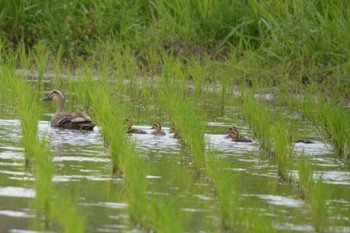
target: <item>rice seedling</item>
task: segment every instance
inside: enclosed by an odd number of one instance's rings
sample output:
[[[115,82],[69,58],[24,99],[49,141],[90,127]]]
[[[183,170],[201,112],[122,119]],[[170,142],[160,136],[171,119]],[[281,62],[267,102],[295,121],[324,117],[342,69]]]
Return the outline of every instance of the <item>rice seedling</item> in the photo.
[[[226,162],[222,159],[215,155],[215,154],[212,150],[208,156],[207,163],[207,171],[211,179],[214,184],[218,198],[220,203],[221,221],[222,229],[225,231],[229,231],[237,228],[239,211],[238,199],[238,195],[239,191],[237,179],[235,174],[232,174],[232,170],[228,170]]]
[[[111,150],[111,155],[113,170],[117,171],[119,164],[119,160],[122,155],[125,148],[126,140],[126,127],[124,122],[125,116],[123,117],[121,106],[120,102],[116,100],[112,100],[112,92],[110,92],[108,87],[102,85],[95,88],[89,92],[91,96],[92,103],[92,107],[95,114],[96,121],[102,128],[102,132],[107,145],[109,145]]]
[[[309,207],[310,211],[312,215],[314,226],[317,232],[329,232],[329,216],[328,212],[327,201],[330,197],[330,193],[329,189],[325,185],[321,176],[315,180],[314,173],[310,163],[306,157],[301,157],[297,159],[297,165],[299,177],[299,184],[301,188],[303,196],[305,200]]]
[[[302,99],[291,100],[289,104],[290,107],[295,109],[304,117],[311,121],[318,128],[319,132],[329,139],[334,146],[339,155],[346,159],[348,158],[349,151],[348,150],[350,141],[349,132],[350,126],[350,122],[348,119],[348,113],[346,109],[342,106],[335,100],[327,97],[322,94],[318,93],[315,89],[317,87],[313,86],[306,90]]]
[[[149,226],[157,232],[162,232],[177,233],[184,232],[184,221],[182,211],[179,206],[178,200],[171,199],[170,201],[161,197],[158,197],[151,200],[148,212],[150,218],[149,222]]]
[[[38,72],[38,81],[39,89],[41,88],[43,79],[47,64],[50,52],[49,53],[49,49],[45,43],[41,42],[39,44],[38,42],[34,48],[34,59],[36,63]]]
[[[129,144],[124,151],[123,155],[120,159],[120,169],[122,172],[124,174],[127,186],[128,204],[129,215],[133,220],[137,222],[143,226],[147,226],[147,221],[148,201],[146,197],[147,184],[146,177],[147,173],[147,169],[144,158],[140,157],[135,154],[135,149],[133,144]]]
[[[28,52],[24,43],[20,43],[17,49],[18,51],[17,50],[19,61],[19,65],[21,69],[30,69],[32,60],[32,52],[30,49]]]
[[[26,80],[24,80],[20,77],[16,76],[18,77],[13,77],[14,92],[18,96],[15,100],[18,107],[18,113],[21,120],[21,125],[23,137],[22,138],[25,151],[25,159],[26,167],[31,167],[35,153],[36,147],[39,143],[38,138],[38,123],[40,114],[40,110],[37,104],[32,104],[38,102],[39,99],[37,94],[33,90],[33,88],[26,83]]]
[[[348,112],[344,108],[339,106],[331,100],[324,101],[322,97],[317,100],[317,105],[319,120],[323,124],[324,130],[330,139],[333,144],[339,155],[343,156],[346,160],[349,154],[350,138],[349,134],[350,126],[350,122],[348,119]]]
[[[247,120],[253,129],[254,132],[261,144],[262,149],[274,159],[277,163],[278,171],[279,176],[283,179],[288,179],[288,173],[289,169],[292,164],[291,155],[290,132],[288,128],[287,123],[283,121],[283,118],[276,113],[277,112],[273,113],[267,110],[263,103],[259,99],[255,99],[251,93],[244,93],[242,103],[241,109],[242,114]]]
[[[188,145],[191,150],[193,157],[195,167],[199,170],[205,165],[205,148],[206,140],[204,136],[204,127],[202,119],[200,110],[194,107],[194,105],[187,100],[180,96],[176,95],[172,95],[161,93],[161,98],[164,102],[161,104],[164,106],[164,110],[167,111],[171,118],[171,119],[178,129],[179,135],[181,139]]]
[[[41,143],[34,145],[36,149],[35,158],[35,173],[36,207],[44,216],[46,225],[51,225],[48,223],[56,223],[64,229],[64,232],[68,232],[72,233],[77,232],[85,232],[85,217],[78,211],[74,201],[72,199],[71,195],[67,195],[66,191],[61,191],[56,188],[52,182],[52,180],[54,173],[54,167],[52,159],[53,158],[50,152],[45,138],[43,138]]]

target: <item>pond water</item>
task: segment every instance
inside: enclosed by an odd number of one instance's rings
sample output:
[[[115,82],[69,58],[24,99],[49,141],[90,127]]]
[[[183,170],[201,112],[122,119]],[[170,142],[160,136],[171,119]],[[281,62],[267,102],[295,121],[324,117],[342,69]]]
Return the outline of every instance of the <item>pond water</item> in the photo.
[[[86,216],[87,232],[143,232],[129,220],[128,205],[125,194],[123,177],[112,174],[111,160],[102,138],[99,125],[91,132],[84,132],[51,128],[49,124],[50,113],[55,109],[49,104],[44,104],[45,113],[39,123],[39,134],[50,139],[51,150],[54,156],[55,174],[53,180],[58,189],[65,189],[77,195],[78,210]],[[207,124],[205,137],[227,163],[227,168],[238,175],[241,188],[238,199],[243,208],[255,208],[257,212],[270,218],[278,232],[314,232],[311,215],[307,205],[302,198],[301,193],[295,185],[284,182],[278,179],[276,165],[260,151],[259,143],[248,126],[239,115],[239,108],[235,106],[227,106],[222,114],[217,109],[216,104],[209,99]],[[220,232],[220,219],[219,202],[211,184],[203,174],[197,174],[186,150],[169,132],[170,122],[160,109],[155,115],[154,106],[144,106],[136,101],[132,101],[136,126],[146,131],[146,135],[130,135],[135,140],[137,154],[146,161],[147,168],[148,196],[175,200],[180,203],[187,219],[186,232]],[[24,168],[24,153],[21,141],[22,134],[19,120],[14,118],[12,113],[1,113],[0,118],[0,232],[36,232],[35,223],[37,219],[34,200],[35,196],[32,173]],[[350,232],[349,222],[350,210],[350,168],[332,150],[332,146],[319,136],[315,127],[295,116],[290,116],[290,122],[293,126],[295,133],[314,140],[314,144],[295,143],[294,150],[297,155],[310,156],[316,176],[321,174],[327,186],[333,190],[332,199],[328,200],[330,208],[337,209],[335,218],[339,219],[334,229],[338,232]],[[235,125],[241,133],[253,139],[253,143],[238,143],[226,138],[227,127]],[[156,121],[161,121],[167,134],[163,137],[151,135],[151,125]],[[71,101],[71,108],[80,106]]]

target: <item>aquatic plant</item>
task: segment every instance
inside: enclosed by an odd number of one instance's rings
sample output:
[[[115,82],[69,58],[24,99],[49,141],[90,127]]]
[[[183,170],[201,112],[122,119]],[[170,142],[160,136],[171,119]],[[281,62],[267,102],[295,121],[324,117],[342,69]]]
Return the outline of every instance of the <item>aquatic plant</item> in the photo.
[[[135,149],[133,144],[129,144],[124,151],[123,155],[120,159],[120,169],[125,177],[127,187],[128,205],[129,214],[131,218],[135,221],[139,223],[143,226],[147,226],[147,214],[149,204],[146,196],[147,184],[146,178],[147,172],[147,167],[145,162],[145,158],[140,157],[135,154]]]
[[[26,80],[24,80],[20,77],[16,76],[12,82],[14,86],[14,92],[17,96],[17,99],[13,99],[18,107],[18,113],[21,121],[22,135],[23,135],[22,140],[24,145],[26,166],[31,167],[36,150],[39,143],[38,138],[38,124],[40,113],[40,109],[37,104],[34,104],[39,100],[38,96],[31,86],[27,84]]]
[[[44,42],[40,42],[34,45],[36,46],[33,48],[34,52],[33,55],[35,62],[37,66],[38,74],[38,83],[39,89],[41,88],[44,74],[46,69],[47,64],[50,52],[50,51],[47,46]]]
[[[292,160],[290,160],[291,147],[290,140],[290,135],[287,123],[283,121],[283,117],[278,115],[278,113],[268,111],[262,102],[259,98],[255,98],[252,92],[246,91],[243,95],[242,103],[241,108],[241,112],[244,117],[248,122],[253,129],[254,133],[259,140],[261,145],[261,148],[276,161],[279,174],[281,178],[285,179],[288,177],[288,173],[289,169],[292,164]]]
[[[161,106],[164,106],[164,110],[168,112],[172,121],[178,129],[179,137],[188,145],[191,150],[193,157],[195,167],[199,169],[205,165],[205,148],[206,140],[204,136],[204,126],[202,120],[202,116],[200,110],[195,107],[194,108],[194,104],[182,97],[176,94],[170,95],[168,91],[167,94],[161,92],[161,99],[164,101]]]
[[[334,149],[338,152],[338,155],[343,156],[343,158],[347,159],[349,155],[350,138],[349,133],[350,126],[350,122],[348,119],[348,111],[341,105],[337,101],[337,99],[330,98],[319,92],[314,84],[304,91],[303,98],[297,99],[291,99],[288,105],[289,107],[294,109],[300,113],[304,117],[311,121],[318,129],[318,131],[328,139],[334,145]]]
[[[310,211],[312,215],[314,226],[317,232],[328,232],[329,228],[329,216],[328,212],[327,201],[330,195],[330,190],[326,186],[323,181],[322,175],[317,178],[315,177],[314,172],[309,160],[305,157],[299,157],[297,160],[297,165],[299,177],[299,184],[301,188],[303,196],[305,200],[309,207]]]
[[[325,132],[328,136],[333,144],[339,155],[343,156],[345,159],[349,156],[350,140],[349,132],[350,128],[350,121],[348,117],[348,112],[344,108],[340,106],[330,99],[331,100],[325,100],[325,97],[321,96],[318,100],[317,103],[318,117],[319,115],[318,121],[323,124],[323,128]]]
[[[184,232],[184,221],[182,211],[177,200],[173,196],[173,198],[169,200],[161,197],[154,197],[151,201],[148,212],[150,218],[149,222],[149,226],[157,232],[162,232],[177,233]]]
[[[222,229],[225,231],[236,229],[237,227],[239,217],[238,194],[239,190],[236,176],[231,170],[227,169],[227,165],[224,160],[215,155],[215,152],[211,151],[208,157],[207,162],[207,171],[211,179],[214,184],[215,188],[220,204],[221,221]]]

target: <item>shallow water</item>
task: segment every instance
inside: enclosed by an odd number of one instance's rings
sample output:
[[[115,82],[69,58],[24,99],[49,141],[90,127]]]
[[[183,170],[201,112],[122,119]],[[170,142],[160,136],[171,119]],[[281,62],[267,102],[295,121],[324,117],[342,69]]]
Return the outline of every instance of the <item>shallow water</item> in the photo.
[[[129,220],[128,205],[124,191],[125,180],[120,176],[112,174],[111,160],[100,133],[98,125],[92,132],[84,132],[51,128],[48,119],[48,115],[44,115],[39,123],[39,135],[49,139],[55,168],[54,183],[58,189],[66,189],[78,195],[77,202],[79,211],[87,217],[87,232],[143,232]],[[273,162],[260,151],[259,142],[246,124],[237,114],[237,107],[227,107],[223,113],[212,114],[206,123],[206,138],[210,144],[227,163],[227,169],[237,176],[241,190],[238,198],[242,212],[251,209],[271,219],[274,227],[280,232],[313,232],[312,220],[307,205],[302,198],[298,188],[280,180],[277,175],[277,169]],[[211,184],[203,174],[197,174],[190,158],[180,142],[169,133],[170,124],[165,116],[154,116],[154,107],[142,106],[135,115],[139,124],[134,126],[145,130],[148,134],[142,135],[129,135],[136,143],[137,155],[146,162],[149,173],[147,177],[148,187],[147,195],[151,198],[162,198],[178,202],[187,217],[186,232],[220,232],[220,219],[219,202]],[[21,142],[21,132],[20,121],[4,114],[0,120],[0,232],[37,232],[35,225],[37,218],[34,202],[35,194],[32,173],[25,169],[23,149]],[[315,129],[307,123],[293,116],[291,120],[297,135],[313,138],[314,144],[295,143],[293,152],[298,156],[304,155],[310,157],[315,171],[315,180],[320,174],[333,193],[330,208],[337,209],[337,223],[334,229],[339,232],[349,232],[350,200],[350,173],[349,166],[333,153],[331,145],[324,141],[315,133]],[[233,142],[225,137],[227,128],[232,125],[237,126],[242,134],[253,139],[252,143]],[[165,137],[151,135],[151,124],[157,120],[164,123]],[[292,175],[297,178],[297,172],[292,170]],[[44,106],[49,113],[52,107]],[[138,108],[136,101],[134,108]],[[214,108],[209,111],[216,112]]]

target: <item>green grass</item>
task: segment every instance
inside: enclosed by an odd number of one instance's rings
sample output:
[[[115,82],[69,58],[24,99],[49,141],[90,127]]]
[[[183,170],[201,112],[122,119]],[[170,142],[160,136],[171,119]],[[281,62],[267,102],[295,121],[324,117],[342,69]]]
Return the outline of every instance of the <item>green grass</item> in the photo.
[[[36,93],[31,86],[27,84],[26,80],[21,77],[17,76],[13,76],[12,84],[14,85],[14,92],[16,97],[18,98],[14,99],[15,103],[18,107],[18,114],[20,118],[21,122],[22,133],[23,137],[22,136],[23,145],[25,152],[25,156],[26,166],[31,167],[33,162],[33,161],[39,141],[38,136],[38,124],[40,113],[40,109],[37,103],[39,99],[38,95]]]
[[[283,179],[288,179],[288,173],[293,163],[291,159],[292,148],[290,141],[290,132],[288,124],[284,121],[283,116],[275,111],[268,110],[264,103],[262,101],[260,97],[255,98],[252,92],[244,90],[241,108],[242,115],[253,129],[254,133],[259,140],[261,147],[270,157],[276,161],[279,176]]]
[[[314,226],[317,232],[330,232],[329,226],[330,226],[328,209],[327,202],[330,196],[330,190],[326,186],[321,175],[318,179],[314,177],[314,172],[309,161],[306,157],[300,157],[297,161],[297,165],[299,177],[299,184],[301,188],[304,198],[308,206],[312,215]]]
[[[159,63],[154,60],[154,51],[160,51],[161,46],[167,41],[178,40],[193,42],[211,50],[216,50],[227,44],[233,45],[232,53],[240,62],[251,63],[243,72],[254,76],[254,68],[265,78],[270,77],[278,82],[280,74],[289,76],[289,80],[296,81],[306,74],[311,80],[315,80],[320,76],[326,76],[326,80],[334,84],[344,92],[348,92],[344,86],[349,87],[349,81],[345,78],[348,71],[350,45],[345,42],[349,34],[347,13],[350,7],[350,3],[345,0],[334,2],[309,1],[304,4],[299,2],[267,1],[262,2],[254,0],[246,2],[225,0],[220,2],[195,0],[190,2],[181,0],[174,3],[167,0],[122,2],[101,0],[97,1],[87,0],[83,2],[75,0],[68,3],[56,0],[49,3],[43,0],[27,0],[19,2],[1,2],[0,27],[0,36],[6,49],[16,49],[19,44],[29,52],[43,44],[50,45],[50,52],[75,62],[83,58],[88,59],[107,44],[113,54],[118,46],[122,54],[140,55],[152,64]],[[29,64],[21,62],[25,68]],[[45,59],[40,63],[41,69]]]
[[[237,176],[231,170],[227,169],[227,163],[221,158],[217,156],[213,152],[208,156],[207,167],[207,171],[214,185],[220,204],[220,208],[221,222],[222,228],[225,231],[233,230],[237,228],[240,210],[239,211],[238,199],[240,188],[238,183]]]

